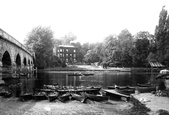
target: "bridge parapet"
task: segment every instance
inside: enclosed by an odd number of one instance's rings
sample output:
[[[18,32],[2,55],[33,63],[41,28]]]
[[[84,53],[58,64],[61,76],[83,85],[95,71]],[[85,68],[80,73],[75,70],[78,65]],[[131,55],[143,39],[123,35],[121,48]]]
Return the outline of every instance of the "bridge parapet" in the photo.
[[[13,37],[6,32],[0,28],[0,36],[2,36],[2,37],[10,42],[14,43],[16,45],[24,50],[29,54],[32,55],[30,52],[31,51],[28,51],[26,47]]]

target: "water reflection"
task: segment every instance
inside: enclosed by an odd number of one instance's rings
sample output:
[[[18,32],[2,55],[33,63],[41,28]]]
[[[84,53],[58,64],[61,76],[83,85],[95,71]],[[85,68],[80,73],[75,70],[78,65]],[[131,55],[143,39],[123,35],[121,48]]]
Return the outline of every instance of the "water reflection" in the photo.
[[[151,82],[152,84],[156,84],[157,82],[157,80],[155,78],[157,74],[158,73],[151,74],[150,72],[142,73],[121,72],[111,72],[105,71],[107,72],[94,72],[94,75],[86,76],[69,76],[67,75],[73,72],[49,72],[39,73],[38,72],[37,77],[30,75],[32,76],[23,76],[19,79],[5,79],[5,84],[10,85],[12,85],[11,89],[13,93],[14,96],[19,96],[19,94],[29,93],[33,93],[34,89],[37,88],[43,88],[41,87],[45,84],[50,84],[50,85],[54,84],[58,84],[61,86],[87,86],[85,87],[92,86],[102,86],[103,88],[107,88],[107,86],[111,86],[116,84],[118,85],[125,86],[127,85],[134,86],[138,83],[144,83]],[[18,88],[18,84],[22,84],[19,86]]]
[[[45,84],[54,84],[58,83],[61,86],[102,86],[103,88],[107,88],[107,86],[118,84],[117,85],[125,86],[123,85],[126,85],[134,86],[138,83],[145,83],[149,82],[153,83],[153,84],[157,82],[155,79],[155,76],[158,74],[156,73],[152,75],[149,71],[149,73],[140,73],[122,72],[111,72],[105,71],[107,72],[95,72],[94,75],[86,76],[69,76],[67,75],[71,73],[51,73],[38,73],[38,82],[36,87],[42,87],[44,83]]]

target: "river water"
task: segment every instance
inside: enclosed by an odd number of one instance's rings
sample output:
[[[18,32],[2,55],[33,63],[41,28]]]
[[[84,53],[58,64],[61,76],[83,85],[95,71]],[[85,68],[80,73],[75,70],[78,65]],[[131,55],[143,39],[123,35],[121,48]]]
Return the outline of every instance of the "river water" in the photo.
[[[140,84],[151,82],[153,84],[157,84],[158,81],[154,78],[156,77],[158,73],[144,72],[127,72],[109,71],[91,71],[86,73],[94,73],[94,75],[84,76],[70,76],[68,75],[74,73],[70,71],[61,71],[63,72],[55,71],[49,71],[47,72],[43,72],[39,73],[38,72],[36,76],[28,76],[30,77],[23,76],[19,79],[8,79],[4,80],[6,84],[13,84],[22,83],[21,88],[21,93],[29,92],[33,92],[33,89],[36,88],[43,88],[41,87],[45,84],[50,85],[54,84],[58,84],[61,86],[87,86],[85,87],[92,86],[100,86],[104,88],[107,88],[107,86],[112,86],[116,84],[117,85],[124,86],[128,85],[133,86],[137,85],[137,83],[141,83]],[[81,73],[85,73],[84,71]],[[12,91],[16,90],[18,89],[15,89]]]

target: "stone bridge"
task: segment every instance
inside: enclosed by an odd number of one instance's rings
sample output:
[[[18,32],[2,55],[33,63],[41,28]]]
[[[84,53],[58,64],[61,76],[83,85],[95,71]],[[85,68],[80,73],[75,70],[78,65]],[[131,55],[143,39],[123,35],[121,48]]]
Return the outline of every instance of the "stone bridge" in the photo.
[[[11,78],[20,78],[20,76],[27,75],[33,73],[34,69],[34,57],[33,53],[29,52],[24,45],[23,45],[19,42],[13,37],[1,29],[0,30],[0,79]]]

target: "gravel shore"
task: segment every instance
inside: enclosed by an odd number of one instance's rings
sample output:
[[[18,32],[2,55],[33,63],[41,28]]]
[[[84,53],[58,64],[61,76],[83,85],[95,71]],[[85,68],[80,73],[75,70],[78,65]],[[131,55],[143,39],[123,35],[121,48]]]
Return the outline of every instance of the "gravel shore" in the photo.
[[[128,111],[132,106],[132,104],[128,102],[116,101],[98,102],[90,101],[89,100],[87,104],[82,103],[75,100],[66,102],[67,103],[63,103],[59,101],[52,102],[48,102],[48,100],[38,101],[31,100],[29,101],[23,102],[21,101],[17,98],[6,98],[0,97],[0,115],[126,115],[124,111]]]

